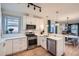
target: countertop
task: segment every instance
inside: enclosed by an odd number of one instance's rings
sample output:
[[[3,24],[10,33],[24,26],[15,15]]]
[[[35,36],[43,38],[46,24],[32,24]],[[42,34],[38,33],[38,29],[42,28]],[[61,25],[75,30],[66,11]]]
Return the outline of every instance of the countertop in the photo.
[[[65,37],[74,38],[79,38],[79,36],[71,35],[64,35]]]
[[[27,37],[23,34],[17,34],[15,35],[11,34],[13,35],[9,34],[7,35],[3,35],[0,39],[0,43],[1,43],[7,40],[12,39],[20,38]]]
[[[63,37],[59,37],[50,36],[46,38],[49,38],[55,40],[59,40],[63,39]]]

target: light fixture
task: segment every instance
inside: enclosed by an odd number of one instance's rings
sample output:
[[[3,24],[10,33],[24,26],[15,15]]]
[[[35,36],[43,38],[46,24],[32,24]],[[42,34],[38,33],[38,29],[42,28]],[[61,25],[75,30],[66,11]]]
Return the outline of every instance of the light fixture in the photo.
[[[68,23],[69,17],[67,17],[67,22],[65,26],[67,26],[65,28],[67,33],[68,33],[68,29],[69,29]]]
[[[41,12],[41,7],[36,5],[32,3],[28,3],[27,7],[28,7],[29,9],[30,5],[34,7],[34,11],[36,8],[39,8],[39,12]]]
[[[36,9],[34,5],[34,11]]]
[[[41,13],[41,8],[39,10]]]
[[[59,11],[56,11],[56,17],[55,24],[59,25],[58,24],[58,17]]]
[[[30,6],[28,3],[27,7],[29,8]]]

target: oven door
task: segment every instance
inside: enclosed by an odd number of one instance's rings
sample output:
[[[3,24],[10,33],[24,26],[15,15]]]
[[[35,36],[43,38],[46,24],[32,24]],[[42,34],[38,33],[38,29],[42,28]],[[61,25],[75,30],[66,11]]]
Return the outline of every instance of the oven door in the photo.
[[[28,44],[29,46],[34,45],[38,44],[37,43],[37,39],[31,39],[33,40],[28,40]]]

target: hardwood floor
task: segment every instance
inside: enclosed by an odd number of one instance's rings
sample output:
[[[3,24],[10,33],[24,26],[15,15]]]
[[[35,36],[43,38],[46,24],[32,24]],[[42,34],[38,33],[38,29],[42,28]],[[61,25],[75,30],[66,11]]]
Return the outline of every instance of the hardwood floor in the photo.
[[[65,48],[65,56],[79,56],[79,47],[77,46],[70,45],[66,45]]]
[[[51,54],[41,47],[36,47],[38,48],[35,48],[31,50],[25,51],[18,53],[15,54],[15,56],[53,56]],[[77,47],[75,47],[71,45],[65,45],[65,56],[79,56],[79,48]]]
[[[36,47],[38,48],[34,48],[34,49],[21,52],[15,54],[14,56],[51,56],[51,54],[46,51],[46,50],[41,47]]]

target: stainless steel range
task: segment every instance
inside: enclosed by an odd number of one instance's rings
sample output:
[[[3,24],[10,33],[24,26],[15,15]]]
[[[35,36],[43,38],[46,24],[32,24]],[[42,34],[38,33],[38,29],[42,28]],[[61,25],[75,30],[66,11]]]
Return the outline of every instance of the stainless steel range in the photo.
[[[37,37],[34,33],[30,32],[26,33],[26,34],[28,42],[28,49],[31,49],[36,47],[37,45]]]

